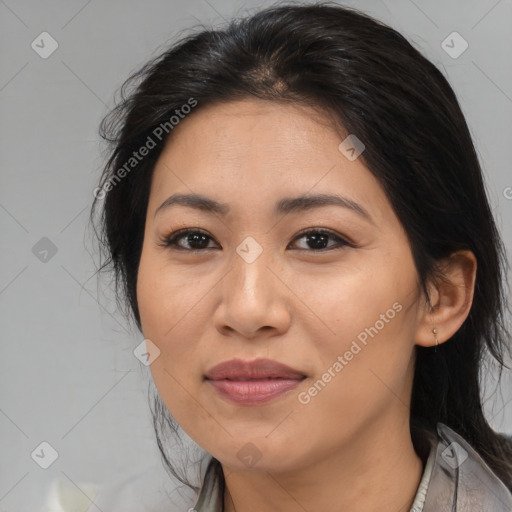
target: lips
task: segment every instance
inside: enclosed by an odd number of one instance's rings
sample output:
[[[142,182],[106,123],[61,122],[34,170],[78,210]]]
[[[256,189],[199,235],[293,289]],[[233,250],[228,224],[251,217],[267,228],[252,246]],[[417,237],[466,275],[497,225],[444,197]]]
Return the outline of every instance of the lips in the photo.
[[[235,359],[220,364],[211,369],[205,376],[205,380],[224,398],[239,405],[255,405],[267,402],[298,386],[306,376],[299,371],[272,360],[264,359],[248,362],[239,359]]]

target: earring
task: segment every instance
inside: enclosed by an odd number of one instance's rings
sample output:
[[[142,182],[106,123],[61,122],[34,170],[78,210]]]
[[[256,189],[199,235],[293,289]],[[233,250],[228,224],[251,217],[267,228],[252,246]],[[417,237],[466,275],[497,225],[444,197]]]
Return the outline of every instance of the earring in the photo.
[[[433,333],[435,337],[436,343],[436,348],[439,344],[437,336],[438,331],[437,328],[434,327],[432,330]]]

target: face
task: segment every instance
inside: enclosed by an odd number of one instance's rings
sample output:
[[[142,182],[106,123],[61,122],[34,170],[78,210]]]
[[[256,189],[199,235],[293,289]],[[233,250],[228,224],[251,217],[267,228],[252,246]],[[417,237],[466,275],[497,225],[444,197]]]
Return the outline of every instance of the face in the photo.
[[[273,471],[302,468],[341,450],[349,451],[379,430],[387,436],[394,426],[408,420],[414,361],[414,342],[423,306],[417,280],[417,275],[407,237],[381,187],[360,158],[350,159],[338,149],[345,135],[314,110],[249,99],[202,108],[177,125],[156,165],[151,187],[137,286],[137,295],[144,337],[161,351],[150,367],[157,388],[170,413],[193,440],[229,468],[248,468],[247,455],[259,460],[254,467]],[[235,359],[251,362],[265,358],[296,370],[296,375],[249,382],[212,381],[205,378],[217,364]],[[161,206],[170,196],[195,193],[222,205],[216,210],[178,202]],[[343,199],[338,202],[282,202],[305,195],[309,197],[323,194]]]

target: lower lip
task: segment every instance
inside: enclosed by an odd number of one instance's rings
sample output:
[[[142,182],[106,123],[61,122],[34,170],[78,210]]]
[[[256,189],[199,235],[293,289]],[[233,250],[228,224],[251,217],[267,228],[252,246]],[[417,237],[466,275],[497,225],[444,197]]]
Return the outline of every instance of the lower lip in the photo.
[[[268,379],[258,380],[238,381],[223,379],[225,380],[207,380],[216,390],[220,395],[238,404],[249,405],[261,404],[269,401],[296,387],[300,384],[301,380],[293,379]]]

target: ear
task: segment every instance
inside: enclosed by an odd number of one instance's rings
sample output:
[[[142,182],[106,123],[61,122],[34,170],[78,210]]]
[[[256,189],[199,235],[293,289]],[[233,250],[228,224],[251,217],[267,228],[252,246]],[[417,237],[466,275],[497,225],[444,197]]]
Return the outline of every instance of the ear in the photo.
[[[424,347],[435,346],[437,337],[439,344],[451,338],[459,329],[469,314],[473,299],[477,267],[476,257],[470,250],[462,250],[454,253],[437,264],[442,275],[442,279],[428,283],[428,288],[431,307],[425,299],[423,308],[418,311],[419,317],[415,340],[416,344]],[[437,335],[432,332],[433,327],[437,329]]]

